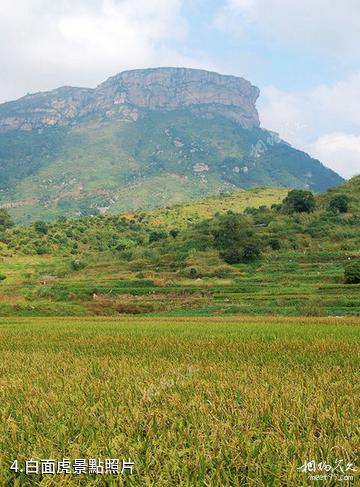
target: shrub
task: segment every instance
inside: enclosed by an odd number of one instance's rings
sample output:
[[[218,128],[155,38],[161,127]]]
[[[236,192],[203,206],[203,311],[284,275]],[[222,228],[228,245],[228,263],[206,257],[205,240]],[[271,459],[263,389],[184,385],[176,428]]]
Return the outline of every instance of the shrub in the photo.
[[[356,261],[350,263],[346,266],[345,271],[345,283],[348,284],[360,284],[360,260],[356,260]]]
[[[190,268],[189,273],[190,278],[194,279],[198,277],[199,276],[198,272],[196,268]]]
[[[6,279],[8,277],[3,274],[0,274],[0,281],[2,281]]]
[[[131,261],[134,258],[133,253],[131,250],[126,250],[121,252],[121,258],[122,258],[127,261]]]
[[[14,226],[14,223],[12,219],[7,210],[3,209],[0,209],[0,230],[5,230]]]
[[[86,263],[83,261],[79,259],[75,259],[70,262],[70,267],[75,271],[79,271],[85,268],[86,267]]]
[[[167,237],[167,233],[163,231],[152,231],[149,236],[149,243],[152,243],[166,238]]]
[[[269,241],[269,245],[272,250],[280,250],[281,248],[281,243],[279,239],[275,238],[271,238]]]
[[[47,224],[43,221],[36,221],[34,224],[34,228],[36,232],[40,235],[45,235],[47,234],[49,229]]]
[[[271,209],[278,212],[282,209],[282,204],[278,203],[279,204],[273,204],[271,205]]]
[[[237,247],[229,247],[220,253],[220,255],[226,263],[231,264],[236,264],[242,262],[242,249]]]
[[[135,245],[135,243],[133,240],[126,238],[119,238],[121,239],[116,239],[116,243],[115,248],[116,250],[121,251],[128,249],[129,249]]]
[[[149,264],[148,260],[142,258],[138,258],[133,260],[132,260],[129,266],[129,268],[133,271],[141,271],[145,268],[149,266]]]
[[[169,233],[171,237],[176,238],[179,233],[179,230],[177,229],[171,229]]]
[[[244,245],[244,246],[242,250],[242,262],[248,263],[256,260],[260,257],[261,253],[260,249],[257,243],[255,242],[249,242]]]
[[[124,242],[120,242],[120,244],[119,242],[115,248],[116,250],[121,251],[125,250],[127,247],[125,243]]]
[[[220,255],[227,264],[247,263],[253,262],[258,259],[259,259],[261,255],[261,251],[259,245],[254,241],[247,241],[240,247],[232,246],[222,251]]]
[[[204,275],[201,269],[198,269],[194,267],[182,267],[177,274],[180,277],[184,277],[192,279],[195,279],[203,277]]]
[[[329,206],[330,210],[337,211],[341,213],[346,213],[349,209],[349,200],[348,196],[344,195],[337,195],[333,197],[332,197],[329,203]]]

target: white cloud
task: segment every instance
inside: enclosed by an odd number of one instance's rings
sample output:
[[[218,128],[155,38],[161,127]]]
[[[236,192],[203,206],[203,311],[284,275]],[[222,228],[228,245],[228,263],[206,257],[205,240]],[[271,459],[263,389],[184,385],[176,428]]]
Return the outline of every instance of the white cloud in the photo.
[[[308,152],[345,177],[349,177],[355,174],[360,174],[359,139],[360,141],[360,72],[346,79],[330,85],[322,85],[303,92],[285,92],[273,87],[264,87],[259,104],[260,117],[264,127],[279,132],[281,136],[295,146]]]
[[[344,0],[340,2],[325,0],[303,0],[299,1],[279,0],[227,0],[225,7],[221,10],[217,18],[217,25],[223,29],[228,30],[240,35],[247,34],[255,31],[263,36],[269,41],[286,48],[298,48],[337,57],[342,60],[360,60],[360,52],[356,47],[360,41],[360,2],[356,0]]]
[[[0,101],[15,98],[29,92],[51,89],[64,84],[93,86],[121,70],[158,65],[190,65],[203,67],[201,63],[182,54],[181,47],[187,36],[187,24],[181,13],[181,0],[56,0],[0,0],[0,59],[2,74],[0,80]]]
[[[347,178],[360,174],[360,136],[342,133],[334,133],[322,136],[311,146],[311,151],[314,156],[321,160],[327,161],[327,165]]]
[[[283,138],[297,147],[304,144],[304,138],[306,138],[308,118],[308,110],[306,110],[304,104],[309,102],[303,94],[291,93],[282,91],[272,86],[262,88],[259,103],[260,120],[263,127],[278,132]]]
[[[360,131],[360,71],[355,73],[347,79],[339,81],[331,85],[322,85],[312,90],[310,103],[317,110],[328,116],[326,124],[340,128],[353,127]]]

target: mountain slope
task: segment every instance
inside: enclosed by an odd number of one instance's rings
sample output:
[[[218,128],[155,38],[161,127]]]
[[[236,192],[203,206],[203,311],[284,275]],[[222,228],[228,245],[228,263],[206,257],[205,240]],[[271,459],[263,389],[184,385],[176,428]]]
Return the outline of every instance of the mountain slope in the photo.
[[[102,212],[136,211],[140,208],[158,207],[212,194],[257,186],[310,188],[315,191],[321,191],[342,182],[338,175],[304,153],[293,148],[275,135],[261,128],[255,104],[260,91],[244,79],[184,68],[160,68],[125,72],[110,79],[94,90],[65,87],[51,92],[29,95],[19,100],[0,105],[0,205],[9,209],[18,221],[29,221],[40,218],[52,219],[62,215],[74,216]]]

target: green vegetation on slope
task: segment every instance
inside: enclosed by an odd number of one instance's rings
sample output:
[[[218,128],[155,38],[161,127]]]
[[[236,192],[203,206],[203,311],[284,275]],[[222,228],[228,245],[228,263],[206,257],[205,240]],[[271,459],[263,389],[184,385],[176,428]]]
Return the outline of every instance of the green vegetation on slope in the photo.
[[[315,197],[315,207],[293,210],[294,197],[309,199],[308,193],[292,191],[287,199],[284,190],[264,190],[244,191],[171,208],[117,216],[99,216],[48,223],[39,221],[29,226],[15,226],[3,231],[1,248],[0,285],[0,314],[5,315],[102,315],[135,314],[208,315],[221,314],[350,315],[360,315],[360,287],[357,283],[357,267],[359,260],[360,204],[356,190],[358,182],[356,178],[344,186],[350,211],[343,213],[330,207],[334,197],[342,194],[343,188]],[[260,205],[262,196],[268,206]]]
[[[272,205],[280,203],[284,199],[288,192],[286,189],[270,188],[252,188],[254,189],[228,193],[228,192],[221,193],[218,197],[214,196],[164,208],[157,210],[147,211],[141,213],[150,224],[160,226],[168,229],[175,228],[182,228],[194,223],[198,223],[205,219],[213,218],[217,214],[225,213],[230,210],[236,213],[242,213],[247,207],[258,208],[261,206],[271,207]]]
[[[314,191],[321,191],[341,183],[340,177],[304,153],[296,150],[267,131],[260,129],[245,129],[231,121],[219,116],[210,120],[198,117],[186,110],[164,113],[150,112],[135,122],[125,121],[83,120],[72,128],[47,128],[29,132],[16,130],[0,135],[1,186],[0,203],[9,209],[16,221],[29,222],[39,219],[53,220],[61,216],[73,217],[102,212],[113,214],[167,206],[239,188],[251,188],[259,186],[294,188],[308,188]]]

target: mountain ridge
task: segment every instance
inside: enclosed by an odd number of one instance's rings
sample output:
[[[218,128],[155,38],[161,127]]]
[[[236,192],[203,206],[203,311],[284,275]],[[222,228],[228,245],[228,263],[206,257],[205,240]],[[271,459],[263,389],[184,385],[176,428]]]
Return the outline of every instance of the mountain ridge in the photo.
[[[101,212],[113,213],[165,206],[208,195],[258,186],[300,188],[322,191],[342,183],[342,178],[305,153],[293,148],[274,133],[261,128],[256,105],[260,90],[244,78],[187,68],[150,68],[152,69],[126,71],[109,78],[95,88],[62,87],[52,91],[28,95],[20,99],[0,105],[0,206],[9,208],[15,219],[24,222],[40,219],[52,219],[62,216],[79,216]]]
[[[92,113],[103,113],[108,119],[119,114],[136,121],[142,114],[140,110],[173,110],[196,105],[198,111],[210,114],[221,110],[221,114],[239,123],[245,128],[258,127],[260,123],[255,103],[260,93],[259,89],[243,78],[195,69],[183,68],[149,68],[151,69],[125,71],[109,78],[95,88],[87,88],[64,86],[54,90],[26,95],[18,100],[10,101],[0,105],[0,131],[15,129],[29,130],[43,126],[49,127],[69,124],[77,117],[81,118]],[[210,111],[209,105],[215,105]],[[204,105],[208,107],[204,112]]]

